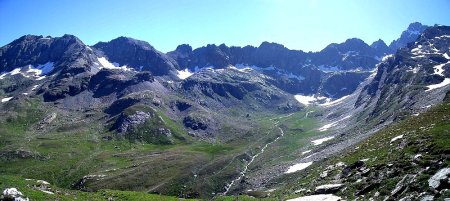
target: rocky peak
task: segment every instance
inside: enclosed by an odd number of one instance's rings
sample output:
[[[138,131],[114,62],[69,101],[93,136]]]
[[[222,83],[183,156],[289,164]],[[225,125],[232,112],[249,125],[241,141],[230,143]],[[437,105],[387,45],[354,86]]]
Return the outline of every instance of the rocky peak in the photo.
[[[22,67],[28,65],[37,65],[44,64],[48,62],[54,62],[56,65],[65,64],[65,66],[69,66],[67,62],[73,62],[76,58],[85,57],[89,54],[87,46],[79,39],[75,36],[67,34],[61,37],[53,37],[55,38],[32,35],[26,35],[1,48],[0,49],[0,72],[7,72],[19,67]]]
[[[388,47],[384,41],[381,39],[377,39],[379,40],[375,41],[370,45],[371,47],[376,49],[381,48]]]
[[[112,62],[118,63],[120,65],[125,65],[133,68],[137,70],[146,70],[150,72],[155,75],[168,75],[170,71],[177,69],[178,65],[175,60],[171,58],[163,53],[158,51],[152,46],[147,42],[125,37],[120,37],[107,42],[100,42],[94,45],[94,47],[102,51],[103,54]]]
[[[265,42],[262,42],[260,46],[259,45],[258,50],[262,50],[279,51],[288,50],[287,48],[280,44],[271,42],[263,41]]]
[[[228,47],[224,46],[225,45],[217,46],[214,44],[209,44],[205,47],[202,47],[194,50],[193,53],[193,57],[190,62],[189,67],[197,66],[200,67],[206,67],[211,66],[215,68],[223,68],[228,66],[231,64],[230,59],[230,55],[227,54],[228,50],[227,52]],[[226,51],[222,51],[222,49],[224,50]]]
[[[406,31],[412,34],[419,34],[425,30],[427,26],[423,25],[419,22],[415,22],[411,23],[408,27]]]
[[[360,39],[356,38],[351,38],[342,43],[333,43],[329,45],[321,51],[313,54],[312,61],[315,65],[322,66],[325,68],[331,68],[343,70],[360,69],[372,69],[378,62],[377,57],[384,54],[384,52],[379,53],[373,48]]]
[[[370,47],[372,47],[377,52],[377,56],[382,56],[386,54],[390,54],[392,52],[391,50],[383,40],[380,39],[376,41],[371,44]]]
[[[181,54],[188,54],[192,53],[193,49],[192,48],[189,44],[181,44],[183,45],[178,45],[175,51],[179,52]]]
[[[409,43],[415,41],[419,36],[428,26],[422,24],[418,22],[413,22],[415,23],[411,23],[408,27],[407,30],[403,31],[399,39],[392,41],[390,45],[389,46],[393,52],[400,48],[404,47]]]
[[[335,45],[340,52],[356,51],[361,52],[361,51],[365,53],[366,52],[370,51],[371,47],[362,40],[358,38],[349,38],[351,39],[347,39],[344,43],[338,44]]]

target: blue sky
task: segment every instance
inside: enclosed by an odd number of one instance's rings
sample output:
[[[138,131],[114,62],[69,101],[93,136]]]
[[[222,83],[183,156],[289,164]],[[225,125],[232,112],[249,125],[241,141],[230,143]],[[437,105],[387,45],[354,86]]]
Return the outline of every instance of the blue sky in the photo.
[[[402,31],[406,29],[409,23],[417,21],[428,25],[441,24],[450,25],[450,0],[435,0],[431,1],[421,0],[315,0],[103,0],[0,0],[0,47],[25,34],[60,36],[66,33],[76,35],[88,45],[92,45],[99,41],[108,41],[119,36],[127,36],[147,41],[156,48],[164,52],[174,50],[178,44],[188,43],[195,48],[211,43],[239,46],[250,45],[257,46],[264,41],[280,43],[291,49],[300,49],[306,51],[319,51],[331,42],[342,42],[351,37],[361,38],[369,44],[380,38],[389,44],[392,40],[398,38]]]

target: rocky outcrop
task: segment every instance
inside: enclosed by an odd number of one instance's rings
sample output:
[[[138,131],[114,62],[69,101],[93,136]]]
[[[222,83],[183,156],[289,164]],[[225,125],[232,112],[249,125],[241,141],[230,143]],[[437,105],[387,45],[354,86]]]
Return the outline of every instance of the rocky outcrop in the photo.
[[[208,127],[207,123],[205,122],[206,121],[197,117],[188,116],[184,118],[183,121],[184,126],[193,130],[197,130],[201,129],[202,130],[206,130]]]
[[[137,111],[135,114],[127,116],[123,116],[119,118],[118,126],[117,131],[120,133],[125,133],[130,130],[133,128],[131,127],[135,127],[146,122],[153,114],[140,111]]]
[[[88,87],[90,91],[94,92],[94,97],[100,97],[109,95],[113,93],[120,94],[125,89],[130,86],[138,84],[142,82],[153,82],[154,80],[153,76],[148,72],[141,72],[137,73],[133,72],[125,72],[118,70],[110,70],[104,69],[99,72],[90,78]]]
[[[166,124],[163,118],[156,113],[155,110],[145,105],[136,104],[128,107],[123,110],[115,119],[114,117],[114,122],[110,130],[117,132],[117,139],[126,139],[132,141],[136,141],[155,144],[173,144],[173,135],[171,129]]]
[[[428,180],[429,187],[433,189],[438,190],[445,188],[449,188],[450,186],[449,178],[450,176],[450,168],[445,168],[441,169]]]
[[[4,193],[0,196],[0,200],[2,200],[9,201],[7,200],[16,201],[29,201],[29,199],[24,196],[22,192],[19,191],[15,188],[7,188],[2,192]]]

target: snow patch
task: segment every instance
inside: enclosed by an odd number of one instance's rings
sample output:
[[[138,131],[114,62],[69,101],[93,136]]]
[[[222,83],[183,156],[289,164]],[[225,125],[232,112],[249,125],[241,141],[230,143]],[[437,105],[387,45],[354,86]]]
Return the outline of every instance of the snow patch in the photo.
[[[9,97],[5,98],[2,98],[1,100],[2,104],[3,102],[7,102],[11,100],[13,97]]]
[[[314,145],[316,146],[322,144],[322,143],[330,140],[334,138],[334,136],[329,136],[331,137],[326,137],[311,141],[313,144]]]
[[[349,116],[346,116],[339,120],[325,125],[318,129],[319,131],[324,132],[322,131],[326,131],[330,128],[335,126],[340,122],[351,117],[351,115],[347,115]]]
[[[442,63],[444,64],[437,65],[433,67],[434,69],[434,73],[432,74],[438,74],[436,75],[444,76],[444,71],[443,67],[447,64],[450,64],[450,62],[446,62],[448,63]]]
[[[293,173],[304,169],[311,165],[312,165],[313,162],[306,162],[304,163],[299,163],[294,165],[290,167],[289,168],[285,173]]]
[[[316,190],[322,189],[326,189],[340,187],[344,185],[342,184],[324,184],[326,185],[321,185],[316,187]]]
[[[351,95],[347,95],[345,96],[344,96],[338,99],[332,101],[326,102],[322,104],[318,104],[321,106],[325,106],[326,107],[335,105],[339,103],[343,102],[343,100],[344,100],[350,96]]]
[[[332,194],[320,194],[318,195],[313,195],[301,197],[296,198],[287,200],[285,201],[338,201],[342,200],[342,198],[334,195]]]
[[[446,86],[450,84],[450,78],[445,78],[441,83],[425,86],[429,89],[425,90],[428,91],[432,90]]]
[[[36,90],[39,85],[34,85],[31,89],[32,92],[33,90],[34,92],[35,88]]]
[[[448,60],[450,60],[450,56],[446,53],[442,55]]]
[[[338,120],[337,122],[333,122],[325,125],[318,129],[319,131],[324,132],[322,131],[326,131],[330,128],[333,127],[338,124]]]
[[[37,77],[36,80],[42,80],[46,78],[46,76],[39,76],[41,77]]]
[[[309,96],[302,95],[300,94],[296,94],[298,95],[294,95],[294,98],[299,102],[307,106],[315,102],[325,100],[328,98],[320,96],[317,97],[313,95]]]
[[[308,151],[303,151],[302,154],[303,155],[307,154],[311,152],[311,150],[306,150]]]
[[[194,73],[195,72],[190,72],[187,68],[183,70],[177,70],[177,75],[179,78],[183,80],[193,75]]]
[[[13,70],[7,73],[4,73],[0,75],[0,79],[4,79],[7,75],[15,75],[20,74],[25,77],[30,78],[28,77],[32,76],[37,80],[41,80],[45,78],[45,76],[54,70],[54,63],[52,62],[48,62],[46,63],[35,67],[32,65],[27,65],[26,67],[22,68],[16,68]]]
[[[105,57],[101,57],[97,58],[97,59],[101,65],[102,66],[107,69],[116,69],[121,70],[128,71],[132,70],[129,68],[128,69],[126,65],[122,66],[119,65],[121,64],[115,63],[117,62],[112,63],[108,61]]]
[[[391,143],[402,138],[403,138],[404,135],[400,135],[398,136],[397,136],[391,139],[390,143],[391,141]]]
[[[10,72],[10,75],[14,75],[19,74],[21,73],[21,69],[20,68],[16,68]]]
[[[340,68],[337,66],[330,66],[320,65],[319,64],[318,69],[324,72],[335,72],[340,71]]]
[[[394,55],[393,54],[389,54],[389,55],[384,56],[381,60],[384,62],[388,60],[390,58],[394,57]]]

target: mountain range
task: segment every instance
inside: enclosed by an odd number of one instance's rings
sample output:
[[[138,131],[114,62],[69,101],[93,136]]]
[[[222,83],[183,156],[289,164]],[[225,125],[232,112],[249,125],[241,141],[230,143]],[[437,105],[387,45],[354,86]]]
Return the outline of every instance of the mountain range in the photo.
[[[0,168],[1,188],[16,186],[27,189],[24,197],[53,199],[66,195],[68,200],[91,195],[97,199],[144,196],[148,193],[190,198],[223,200],[230,199],[269,199],[280,200],[304,196],[339,196],[345,199],[393,200],[419,198],[443,199],[450,195],[448,177],[450,173],[448,155],[450,83],[450,27],[441,25],[427,26],[417,22],[409,25],[399,38],[388,45],[380,39],[369,45],[357,38],[351,38],[342,43],[332,43],[319,52],[307,52],[289,49],[280,44],[264,42],[258,47],[249,46],[241,47],[211,44],[195,49],[187,44],[180,45],[173,51],[162,53],[146,42],[126,37],[121,37],[89,46],[73,35],[58,37],[26,35],[0,48]],[[146,192],[142,194],[128,194],[128,191]],[[379,149],[381,153],[372,153],[371,149]],[[29,178],[27,185],[20,181]],[[32,184],[43,180],[47,183]],[[397,163],[409,167],[403,169]]]

